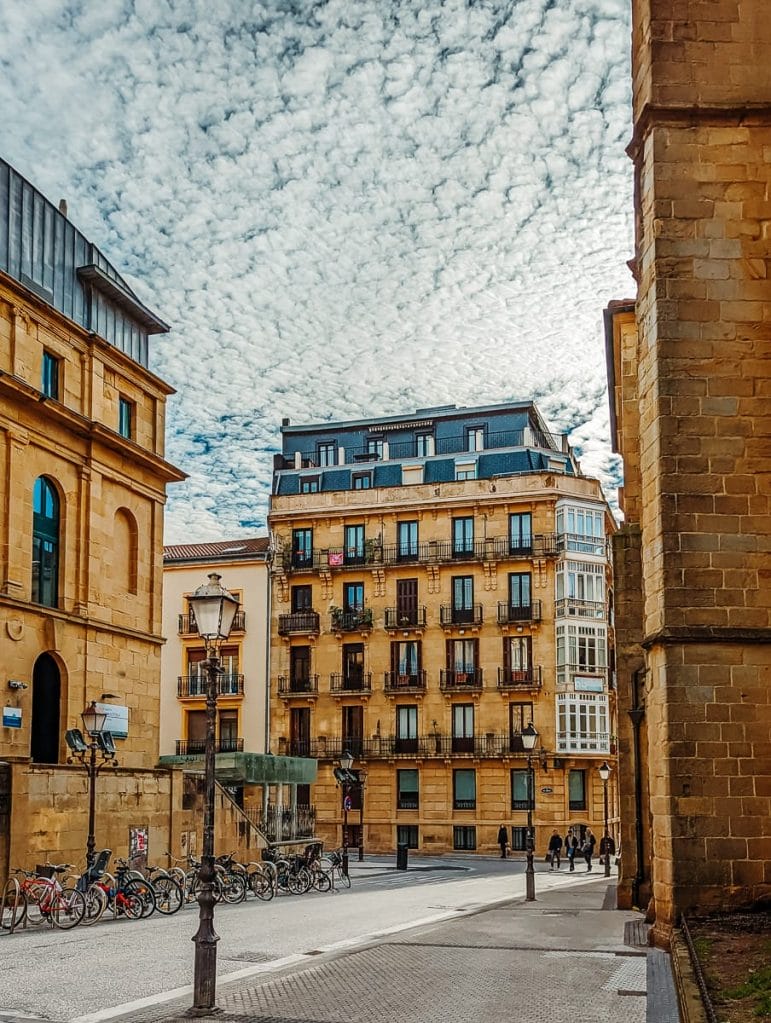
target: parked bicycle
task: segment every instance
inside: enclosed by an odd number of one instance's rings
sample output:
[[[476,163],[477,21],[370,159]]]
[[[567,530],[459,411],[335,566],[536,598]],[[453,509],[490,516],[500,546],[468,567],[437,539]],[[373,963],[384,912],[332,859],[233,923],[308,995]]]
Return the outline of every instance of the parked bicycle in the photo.
[[[46,863],[44,872],[30,871],[15,867],[16,878],[8,879],[0,906],[0,927],[9,930],[20,926],[46,923],[61,929],[69,929],[81,922],[85,914],[86,904],[84,894],[73,888],[63,888],[58,875],[63,874],[72,867],[68,864],[54,865]]]

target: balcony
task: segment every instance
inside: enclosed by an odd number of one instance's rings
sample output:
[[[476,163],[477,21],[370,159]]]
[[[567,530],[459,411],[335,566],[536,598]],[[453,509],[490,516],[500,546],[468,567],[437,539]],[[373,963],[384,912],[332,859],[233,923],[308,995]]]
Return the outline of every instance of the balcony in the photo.
[[[574,598],[562,598],[555,601],[555,617],[572,617],[596,619],[605,619],[607,615],[604,601],[595,601],[581,600]]]
[[[334,633],[371,630],[373,623],[373,612],[371,608],[365,607],[360,609],[345,611],[339,609],[333,609],[331,615],[331,628]]]
[[[390,630],[424,628],[426,624],[426,606],[421,606],[412,608],[401,608],[391,607],[385,608],[385,629]]]
[[[308,634],[318,634],[320,630],[320,617],[317,611],[310,610],[305,610],[279,615],[278,624],[278,635]]]
[[[413,693],[421,693],[425,691],[426,687],[426,672],[423,670],[417,672],[405,673],[384,672],[384,691],[387,693],[400,693],[404,694]]]
[[[419,810],[419,793],[399,793],[397,797],[397,810]]]
[[[194,675],[178,676],[178,698],[206,698],[207,682],[205,676]],[[218,676],[217,692],[219,696],[242,696],[244,692],[244,674],[224,674]]]
[[[193,613],[189,612],[190,613],[178,615],[178,635],[197,635],[198,631]],[[245,611],[237,611],[234,617],[231,633],[245,631]]]
[[[540,689],[542,684],[542,670],[540,666],[531,666],[527,668],[498,667],[498,690],[527,689]]]
[[[330,675],[330,692],[334,694],[357,693],[371,693],[372,685],[372,674],[369,672],[350,675],[346,675],[342,673],[335,673]]]
[[[314,697],[318,695],[318,674],[296,677],[287,675],[280,675],[277,679],[277,684],[278,694],[280,698],[285,699],[296,697]]]
[[[445,627],[481,626],[483,619],[483,612],[482,605],[476,604],[470,607],[456,607],[452,605],[442,605],[440,608],[440,624]]]
[[[527,622],[540,622],[541,618],[541,600],[534,600],[527,604],[513,605],[507,602],[498,602],[497,621],[499,625],[513,624]]]
[[[295,551],[290,554],[289,558],[290,564],[292,569],[299,570],[312,569],[314,566],[314,553],[312,550],[308,551]]]
[[[581,733],[557,732],[557,751],[575,754],[585,753],[606,756],[611,755],[611,733]]]
[[[607,552],[607,542],[605,537],[595,537],[582,534],[562,533],[557,535],[557,548],[559,553],[566,552],[586,554],[604,557]]]
[[[406,737],[391,735],[366,738],[352,737],[320,737],[305,743],[302,755],[329,761],[338,760],[344,752],[349,751],[358,759],[364,760],[419,759],[446,759],[456,757],[464,758],[493,759],[514,755],[526,757],[520,733],[488,733],[471,736],[454,736],[436,733],[414,737]]]
[[[206,739],[199,740],[176,740],[176,756],[201,756],[205,755]],[[242,752],[244,748],[244,738],[226,738],[215,741],[215,753],[225,753]]]
[[[440,689],[445,692],[450,691],[480,691],[483,687],[483,674],[482,669],[477,668],[472,670],[462,671],[443,669],[440,672]]]

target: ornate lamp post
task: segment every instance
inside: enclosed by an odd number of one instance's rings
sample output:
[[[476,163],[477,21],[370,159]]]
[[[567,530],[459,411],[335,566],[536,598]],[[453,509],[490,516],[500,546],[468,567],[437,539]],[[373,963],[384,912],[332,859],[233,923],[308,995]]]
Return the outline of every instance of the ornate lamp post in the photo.
[[[351,772],[354,758],[350,752],[346,751],[341,755],[340,762],[343,775],[342,779],[343,791],[343,809],[344,813],[343,832],[343,861],[342,868],[345,875],[348,875],[349,862],[348,849],[348,813],[351,803],[350,794]]]
[[[89,804],[88,833],[86,851],[86,865],[87,869],[93,865],[95,857],[95,833],[96,777],[105,765],[116,766],[116,751],[111,732],[104,730],[108,714],[97,709],[96,702],[92,702],[81,714],[84,731],[88,734],[90,741],[86,743],[83,733],[78,729],[68,730],[65,734],[65,741],[73,754],[87,770],[89,781]],[[101,762],[96,761],[98,752],[101,756]]]
[[[526,873],[526,901],[535,901],[534,865],[534,839],[532,823],[532,814],[534,799],[534,784],[532,760],[532,753],[538,739],[538,733],[531,721],[521,734],[524,749],[527,753],[528,789],[527,828],[526,851],[527,858]]]
[[[204,663],[207,672],[203,847],[199,875],[199,927],[193,938],[195,945],[193,1016],[209,1014],[215,1008],[216,990],[216,954],[219,937],[214,930],[214,838],[216,705],[218,692],[218,676],[221,672],[219,654],[221,644],[229,635],[240,603],[220,584],[220,574],[210,573],[208,582],[199,587],[189,599],[198,632],[205,644],[206,656]]]
[[[610,843],[608,825],[608,783],[611,773],[611,769],[606,760],[599,768],[598,771],[603,784],[604,806],[604,836],[603,840],[604,852],[604,873],[606,877],[610,877]]]

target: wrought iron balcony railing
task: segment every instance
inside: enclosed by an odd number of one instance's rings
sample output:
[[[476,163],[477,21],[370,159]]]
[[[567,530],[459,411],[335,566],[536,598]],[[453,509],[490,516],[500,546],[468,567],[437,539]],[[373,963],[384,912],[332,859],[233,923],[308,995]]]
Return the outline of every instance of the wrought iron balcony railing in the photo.
[[[384,673],[384,689],[386,693],[395,692],[423,692],[426,688],[426,673],[423,669],[419,671],[403,673],[387,672]]]
[[[207,680],[205,676],[195,675],[178,676],[178,698],[205,698],[207,690]],[[240,696],[244,694],[244,675],[228,673],[218,676],[217,693],[221,696]]]
[[[440,608],[440,623],[443,627],[462,626],[478,626],[482,624],[483,618],[483,609],[481,604],[475,604],[470,607],[456,607],[452,605],[442,605]]]
[[[401,794],[401,793],[397,795],[397,810],[419,810],[419,793],[409,793]]]
[[[348,675],[341,673],[334,673],[330,675],[330,692],[335,693],[367,693],[371,692],[372,686],[372,676],[371,672],[364,672],[356,674]]]
[[[177,740],[176,745],[176,756],[201,756],[205,754],[206,740]],[[227,738],[215,741],[215,753],[221,753],[242,752],[244,748],[244,738]]]
[[[529,603],[525,604],[514,605],[507,602],[499,602],[498,607],[497,620],[499,625],[533,621],[537,622],[541,620],[541,600],[534,600]]]
[[[282,698],[289,698],[293,696],[315,696],[318,692],[318,673],[305,676],[278,675],[277,681],[278,695]]]
[[[311,609],[279,615],[278,624],[278,635],[304,634],[318,634],[320,630],[320,617],[318,612]]]
[[[373,623],[373,613],[370,607],[365,607],[357,610],[349,611],[336,610],[331,613],[331,625],[332,631],[342,632],[368,630],[372,629]]]
[[[442,669],[440,672],[440,689],[444,691],[454,690],[470,691],[483,689],[483,673],[482,669],[478,668],[465,671]]]
[[[541,666],[532,666],[525,668],[498,667],[498,688],[502,690],[507,689],[540,689],[542,684],[542,671]]]
[[[389,630],[404,629],[424,628],[426,624],[426,606],[420,606],[412,608],[403,608],[389,607],[385,608],[385,628]]]
[[[178,634],[183,635],[194,635],[198,633],[195,618],[193,612],[178,615]],[[245,631],[245,611],[238,611],[234,617],[231,633]]]
[[[487,758],[509,757],[513,755],[523,758],[527,755],[519,733],[488,733],[471,736],[452,736],[438,733],[412,737],[392,735],[375,736],[367,738],[349,737],[319,737],[305,743],[303,748],[307,751],[299,755],[309,756],[322,760],[337,760],[344,752],[350,752],[357,760],[406,758],[420,759],[462,757]]]

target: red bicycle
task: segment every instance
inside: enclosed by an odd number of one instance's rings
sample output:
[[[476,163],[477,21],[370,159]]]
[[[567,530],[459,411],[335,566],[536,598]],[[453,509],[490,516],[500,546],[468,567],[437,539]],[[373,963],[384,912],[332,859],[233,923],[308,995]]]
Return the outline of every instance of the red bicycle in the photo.
[[[16,868],[14,873],[24,876],[22,880],[11,878],[6,885],[0,905],[0,927],[10,930],[24,924],[35,925],[46,922],[61,929],[70,929],[80,923],[85,914],[86,904],[84,894],[73,888],[63,888],[57,875],[69,870],[72,865],[46,865],[46,874]]]

